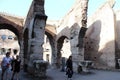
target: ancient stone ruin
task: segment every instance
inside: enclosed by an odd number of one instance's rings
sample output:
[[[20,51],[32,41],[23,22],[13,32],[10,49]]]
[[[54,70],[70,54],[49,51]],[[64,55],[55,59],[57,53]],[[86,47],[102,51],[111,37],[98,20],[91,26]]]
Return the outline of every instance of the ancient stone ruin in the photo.
[[[83,71],[87,71],[86,67],[91,67],[97,69],[109,69],[111,70],[120,68],[120,53],[119,55],[120,47],[119,37],[120,31],[119,33],[120,21],[120,11],[114,11],[113,8],[114,4],[115,6],[114,0],[110,0],[104,3],[92,16],[87,18],[88,1],[89,0],[76,0],[74,5],[73,5],[68,13],[61,19],[57,21],[55,21],[47,20],[47,15],[45,14],[44,5],[44,1],[46,0],[33,0],[32,4],[31,5],[27,16],[25,20],[24,19],[20,19],[12,16],[4,15],[0,15],[0,26],[4,26],[0,28],[1,29],[8,29],[12,31],[18,36],[18,40],[20,45],[20,54],[22,58],[22,64],[24,71],[28,72],[28,73],[41,78],[46,77],[46,74],[47,66],[49,66],[53,68],[60,68],[64,69],[66,60],[71,54],[73,58],[73,67],[75,72],[79,72],[81,67]]]

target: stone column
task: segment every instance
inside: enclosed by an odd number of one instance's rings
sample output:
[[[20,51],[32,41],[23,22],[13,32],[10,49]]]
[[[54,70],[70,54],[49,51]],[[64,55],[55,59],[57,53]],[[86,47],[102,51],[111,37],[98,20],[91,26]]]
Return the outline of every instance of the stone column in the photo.
[[[87,28],[87,12],[88,4],[88,0],[84,0],[82,1],[81,2],[82,6],[81,15],[81,20],[79,24],[81,24],[81,27],[79,31],[78,42],[78,46],[77,44],[78,50],[78,54],[80,57],[79,56],[80,60],[84,60],[84,36],[87,29],[86,26]]]
[[[85,33],[87,25],[86,22],[87,24],[87,14],[88,0],[76,0],[76,4],[77,4],[76,8],[75,8],[77,12],[73,15],[75,15],[75,22],[76,22],[73,26],[72,24],[71,33],[71,47],[73,62],[74,66],[73,64],[74,68],[74,70],[76,73],[79,65],[79,62],[84,60],[84,45],[83,47],[84,43],[84,39],[83,41]]]
[[[33,54],[30,54],[30,60],[28,66],[28,71],[32,74],[38,77],[45,77],[46,76],[45,73],[46,75],[47,62],[43,61],[43,47],[42,47],[44,42],[45,28],[47,16],[45,15],[37,14],[36,12],[35,16],[32,34],[31,47],[31,53]]]
[[[56,52],[57,54],[57,46],[56,37],[54,37],[51,45],[52,47],[52,68],[56,68],[56,64],[57,62],[56,63],[57,56]]]

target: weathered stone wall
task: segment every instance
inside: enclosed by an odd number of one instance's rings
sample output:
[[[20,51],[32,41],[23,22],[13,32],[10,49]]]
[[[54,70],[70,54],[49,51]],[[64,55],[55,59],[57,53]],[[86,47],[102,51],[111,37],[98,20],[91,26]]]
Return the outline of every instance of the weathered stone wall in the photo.
[[[52,46],[52,50],[52,51],[50,49],[50,52],[55,54],[49,55],[53,57],[52,58],[50,62],[52,63],[52,60],[54,60],[53,63],[55,64],[56,60],[57,62],[56,55],[59,57],[58,53],[60,52],[60,53],[60,57],[64,57],[68,58],[69,57],[67,56],[72,54],[73,58],[73,66],[75,71],[77,72],[77,68],[79,64],[80,61],[87,60],[92,60],[94,63],[94,67],[97,68],[107,69],[110,68],[115,68],[116,62],[115,60],[117,55],[118,54],[119,54],[119,37],[118,38],[119,32],[119,13],[116,14],[118,18],[116,18],[117,20],[117,28],[115,28],[115,18],[114,13],[112,7],[114,3],[114,1],[105,3],[104,5],[97,10],[93,16],[89,17],[88,22],[88,29],[85,36],[84,41],[83,41],[83,37],[80,37],[80,31],[82,27],[86,28],[87,16],[87,6],[88,0],[76,0],[75,4],[72,7],[68,13],[59,21],[58,22],[55,28],[53,33],[50,29],[46,28],[46,32],[52,36],[50,43],[52,40],[52,43],[48,44]],[[28,61],[34,57],[34,59],[37,59],[36,53],[40,53],[44,50],[40,47],[43,43],[44,39],[43,33],[44,33],[43,29],[42,32],[41,30],[45,24],[44,20],[39,20],[38,16],[34,24],[34,20],[35,14],[36,13],[42,14],[42,18],[43,18],[45,17],[44,12],[44,7],[39,5],[43,4],[41,3],[36,3],[31,5],[31,7],[27,17],[25,27],[29,29],[29,37],[28,44],[29,42],[28,49],[28,57],[29,55]],[[85,40],[85,45],[81,44],[79,44],[79,41],[84,42]],[[38,59],[42,59],[43,55],[40,55]],[[68,43],[64,42],[66,38],[67,40],[68,38]],[[41,37],[36,35],[39,34],[43,36]],[[36,44],[38,43],[42,44],[40,45]],[[64,50],[61,53],[60,50]],[[36,2],[40,0],[35,0]],[[66,50],[66,47],[70,47],[68,48]],[[117,49],[118,51],[118,52],[116,55]],[[85,54],[84,51],[84,47],[85,49]],[[39,29],[41,32],[38,31]],[[118,44],[116,47],[117,42]],[[51,29],[53,29],[52,26]],[[117,31],[117,33],[114,32]],[[53,51],[54,49],[54,52],[51,52]],[[63,52],[64,52],[66,53],[64,54]],[[51,25],[46,25],[49,26]],[[56,33],[55,31],[56,28]],[[59,39],[62,38],[61,40]]]
[[[119,49],[120,47],[120,41],[119,43],[120,39],[120,36],[119,38],[120,32],[119,33],[120,29],[120,11],[117,11],[116,14],[116,28],[115,26],[116,32],[116,39],[118,46]]]
[[[105,4],[96,11],[93,15],[94,16],[89,17],[88,20],[88,29],[86,33],[85,40],[85,59],[90,60],[92,60],[94,63],[94,67],[106,69],[106,68],[110,69],[108,68],[115,68],[115,28],[114,30],[115,26],[115,18],[114,13],[112,7],[108,4],[110,3],[107,3]]]
[[[70,41],[70,47],[71,45],[70,49],[71,53],[72,53],[74,65],[75,71],[77,70],[78,65],[79,61],[85,60],[84,59],[84,50],[83,46],[82,48],[77,47],[77,46],[79,42],[79,38],[78,40],[79,34],[81,27],[86,27],[87,17],[87,12],[88,0],[76,0],[75,4],[74,4],[68,13],[60,20],[57,30],[57,40],[62,36],[66,36]]]
[[[119,64],[118,66],[118,59],[120,59],[120,35],[119,37],[120,33],[120,10],[115,12],[116,14],[116,20],[115,33],[116,34],[115,37],[116,37],[115,44],[116,44],[115,49],[116,57],[115,55],[116,59],[115,57],[116,61],[116,68],[120,68],[119,66],[120,66]]]

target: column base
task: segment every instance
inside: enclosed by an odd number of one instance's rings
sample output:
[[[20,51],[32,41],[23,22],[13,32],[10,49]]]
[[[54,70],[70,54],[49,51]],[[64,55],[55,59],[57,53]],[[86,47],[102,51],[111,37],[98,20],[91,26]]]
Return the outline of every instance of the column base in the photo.
[[[48,63],[46,61],[40,60],[34,60],[32,64],[30,65],[28,65],[28,73],[32,74],[33,76],[41,78],[45,78],[46,76],[46,72]]]

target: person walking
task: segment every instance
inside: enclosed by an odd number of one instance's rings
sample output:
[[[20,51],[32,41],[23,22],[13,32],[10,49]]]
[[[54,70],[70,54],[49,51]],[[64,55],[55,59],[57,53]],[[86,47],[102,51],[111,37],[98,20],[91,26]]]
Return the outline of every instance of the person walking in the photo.
[[[66,74],[68,77],[67,76],[68,80],[70,78],[71,80],[73,73],[73,67],[72,60],[72,56],[69,56],[68,60],[66,62]]]
[[[8,52],[7,52],[5,57],[2,59],[1,66],[2,69],[1,80],[3,80],[5,72],[6,72],[6,78],[9,78],[10,77],[8,73],[9,69],[10,69],[11,63],[12,58],[10,58],[10,54],[12,53]]]
[[[13,72],[11,80],[14,80],[14,77],[16,73],[16,80],[19,80],[19,76],[20,68],[21,61],[19,55],[18,56],[17,54],[16,59],[13,60],[12,66],[12,70]]]

